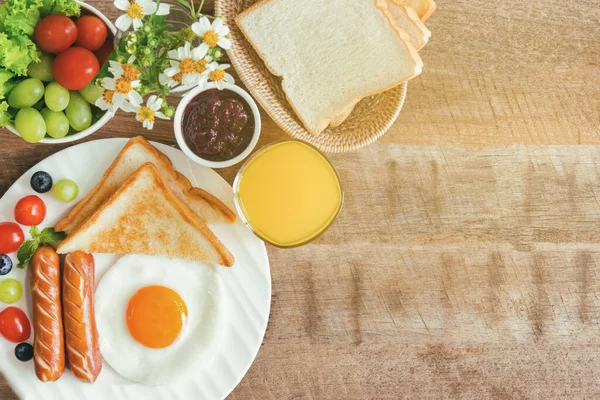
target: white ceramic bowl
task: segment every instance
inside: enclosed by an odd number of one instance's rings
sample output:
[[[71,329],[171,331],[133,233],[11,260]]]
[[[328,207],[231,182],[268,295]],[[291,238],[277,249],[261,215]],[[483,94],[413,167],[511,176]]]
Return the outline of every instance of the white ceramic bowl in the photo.
[[[102,117],[88,128],[84,130],[71,135],[68,135],[62,138],[56,139],[50,137],[46,137],[37,143],[54,144],[59,144],[77,141],[94,133],[104,126],[108,121],[114,117],[114,113],[107,111]],[[81,8],[98,17],[104,22],[114,37],[118,31],[111,21],[98,10],[92,6],[79,0],[75,0],[80,4]],[[8,125],[5,127],[10,131],[19,136],[20,136],[16,129],[12,126]]]
[[[176,110],[174,118],[174,130],[176,139],[181,150],[193,161],[201,165],[211,168],[225,168],[236,164],[242,161],[250,154],[257,144],[261,130],[261,117],[257,105],[250,95],[244,90],[237,86],[233,85],[225,84],[223,89],[234,92],[244,99],[250,107],[254,116],[255,128],[251,141],[246,149],[239,155],[229,160],[223,161],[212,161],[204,159],[196,155],[187,145],[183,136],[182,124],[183,114],[185,109],[192,99],[201,93],[208,90],[217,88],[216,84],[210,83],[204,87],[198,87],[189,91],[181,100]]]

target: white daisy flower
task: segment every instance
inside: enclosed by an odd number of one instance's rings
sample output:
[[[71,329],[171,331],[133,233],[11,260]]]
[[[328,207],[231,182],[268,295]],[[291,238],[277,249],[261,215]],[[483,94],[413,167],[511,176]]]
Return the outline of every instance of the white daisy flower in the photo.
[[[230,29],[224,24],[223,18],[217,18],[211,23],[207,17],[204,16],[199,19],[199,21],[192,24],[191,28],[195,34],[202,38],[203,43],[199,46],[207,50],[210,48],[216,47],[217,45],[225,50],[229,50],[231,47],[231,40],[225,37],[230,33]]]
[[[140,80],[129,81],[123,76],[116,78],[103,78],[103,87],[108,90],[115,91],[112,95],[112,103],[117,107],[128,111],[128,107],[127,102],[140,104],[143,100],[140,94],[135,89],[140,86]]]
[[[168,87],[171,88],[171,92],[175,93],[180,92],[185,92],[197,86],[199,83],[194,83],[186,85],[182,85],[182,80],[183,74],[180,72],[172,77],[168,77],[167,75],[163,73],[159,75],[159,83]]]
[[[135,56],[131,55],[126,64],[122,64],[116,61],[110,60],[109,63],[109,70],[113,75],[116,78],[124,77],[126,80],[131,81],[137,80],[139,73],[139,69],[132,64],[135,60]]]
[[[153,95],[148,98],[145,106],[140,102],[131,104],[132,108],[136,113],[136,119],[142,123],[143,127],[149,130],[153,129],[155,118],[158,118],[168,120],[169,118],[164,115],[160,110],[163,100],[155,95]]]
[[[114,6],[118,9],[126,13],[117,18],[115,24],[118,29],[122,31],[128,31],[133,23],[133,29],[135,30],[143,26],[142,20],[143,16],[155,14],[160,15],[165,15],[169,14],[170,6],[166,4],[162,4],[158,5],[151,0],[114,0]]]
[[[113,98],[115,91],[113,90],[104,89],[102,95],[96,100],[95,105],[102,110],[104,110],[112,112],[116,112],[119,108],[113,104]]]
[[[168,53],[170,60],[171,67],[167,68],[164,72],[165,76],[180,84],[197,86],[195,85],[201,84],[206,74],[201,71],[201,62],[205,57],[208,49],[202,49],[199,47],[192,49],[190,43],[186,42],[184,46],[180,47],[176,50],[172,50]]]
[[[229,74],[224,71],[231,66],[228,64],[219,64],[216,62],[211,62],[208,67],[209,72],[208,77],[209,80],[216,83],[216,84],[219,89],[223,89],[224,82],[233,85],[235,81],[233,77]]]

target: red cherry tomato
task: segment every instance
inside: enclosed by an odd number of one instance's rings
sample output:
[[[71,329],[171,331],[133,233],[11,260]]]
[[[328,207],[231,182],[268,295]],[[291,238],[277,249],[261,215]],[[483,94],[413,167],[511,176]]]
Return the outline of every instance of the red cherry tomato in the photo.
[[[100,18],[91,15],[87,15],[79,18],[75,23],[77,27],[78,35],[75,44],[92,51],[100,49],[106,40],[108,32],[106,25]]]
[[[53,74],[56,81],[64,87],[70,90],[80,90],[85,88],[99,72],[99,64],[95,55],[90,51],[81,47],[71,47],[58,55],[53,62]]]
[[[23,198],[17,202],[14,212],[15,220],[20,224],[28,226],[39,225],[44,219],[46,215],[46,207],[44,202],[37,195],[31,195]]]
[[[69,18],[65,16],[56,14],[54,15],[50,15],[40,20],[35,29],[34,34],[35,42],[42,51],[55,53],[64,51],[74,43],[78,36],[76,24]]]
[[[100,67],[102,67],[107,61],[114,49],[112,40],[109,39],[98,50],[94,52],[99,62]]]
[[[0,313],[0,334],[10,341],[15,343],[19,343],[28,340],[31,334],[31,325],[29,320],[25,313],[20,309],[16,307],[8,307]]]
[[[24,240],[24,235],[22,230],[20,226],[13,222],[4,222],[0,224],[0,253],[5,254],[17,251],[20,246]]]

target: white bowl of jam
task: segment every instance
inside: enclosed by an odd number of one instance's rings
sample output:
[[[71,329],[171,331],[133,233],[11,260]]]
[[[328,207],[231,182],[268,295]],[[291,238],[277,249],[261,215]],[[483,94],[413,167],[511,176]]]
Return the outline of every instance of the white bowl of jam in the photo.
[[[190,91],[183,97],[178,106],[174,118],[174,130],[176,139],[180,148],[193,162],[212,168],[224,168],[237,164],[243,160],[252,152],[258,141],[261,129],[261,122],[259,110],[255,102],[246,91],[237,86],[227,84],[223,85],[223,89],[219,89],[216,84],[212,83],[202,87],[198,87]]]

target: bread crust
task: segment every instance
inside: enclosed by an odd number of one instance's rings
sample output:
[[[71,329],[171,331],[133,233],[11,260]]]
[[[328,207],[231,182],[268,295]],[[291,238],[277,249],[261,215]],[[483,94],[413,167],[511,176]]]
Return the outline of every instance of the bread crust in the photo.
[[[168,186],[164,181],[155,165],[151,163],[146,163],[129,177],[117,191],[107,200],[87,219],[82,223],[61,243],[57,249],[58,253],[64,253],[64,247],[80,232],[84,231],[97,222],[99,217],[104,210],[112,206],[116,199],[134,183],[139,175],[149,172],[156,186],[184,219],[187,222],[200,234],[204,236],[216,250],[220,258],[220,265],[231,267],[234,263],[234,258],[228,250],[198,216],[184,203],[177,197],[172,192]]]
[[[57,223],[55,227],[56,231],[71,231],[86,218],[81,218],[80,215],[88,204],[97,194],[126,154],[128,149],[136,145],[140,145],[153,154],[160,165],[159,167],[181,186],[185,194],[204,200],[223,217],[224,221],[228,223],[233,223],[236,218],[235,213],[216,197],[202,189],[193,187],[188,179],[175,170],[169,158],[153,146],[143,136],[138,136],[130,139],[107,170],[100,181],[88,195],[78,203],[74,207],[67,216]],[[202,220],[206,223],[210,222]]]
[[[408,18],[414,23],[416,28],[420,31],[423,37],[423,41],[419,45],[414,47],[418,50],[422,49],[426,45],[428,41],[431,36],[431,32],[425,25],[419,17],[415,10],[411,8],[404,5],[402,0],[385,0],[381,2],[382,6],[386,8],[389,12],[389,3],[392,3],[404,11],[407,18]],[[398,26],[401,30],[400,26]]]
[[[421,17],[421,21],[425,22],[426,21],[427,21],[430,16],[434,13],[437,8],[437,5],[434,0],[430,0],[430,2],[429,7],[425,14]]]
[[[410,57],[415,65],[415,72],[404,80],[395,83],[381,90],[374,90],[365,94],[362,97],[349,100],[346,105],[340,108],[340,111],[334,115],[323,117],[318,121],[316,129],[312,129],[301,115],[291,100],[283,84],[282,88],[290,106],[307,131],[311,134],[316,136],[329,127],[332,121],[339,122],[340,118],[357,104],[361,100],[366,97],[372,96],[389,90],[417,76],[421,73],[423,65],[422,61],[417,51],[411,43],[407,33],[402,30],[396,23],[393,17],[386,8],[387,6],[382,7],[380,2],[386,0],[372,0],[374,4],[385,16],[393,29],[397,32],[408,51]],[[256,52],[261,58],[267,68],[272,74],[285,80],[285,77],[274,70],[274,69],[267,61],[265,55],[260,52],[251,39],[249,34],[243,25],[243,18],[256,10],[261,6],[273,0],[260,0],[236,16],[235,23]]]

